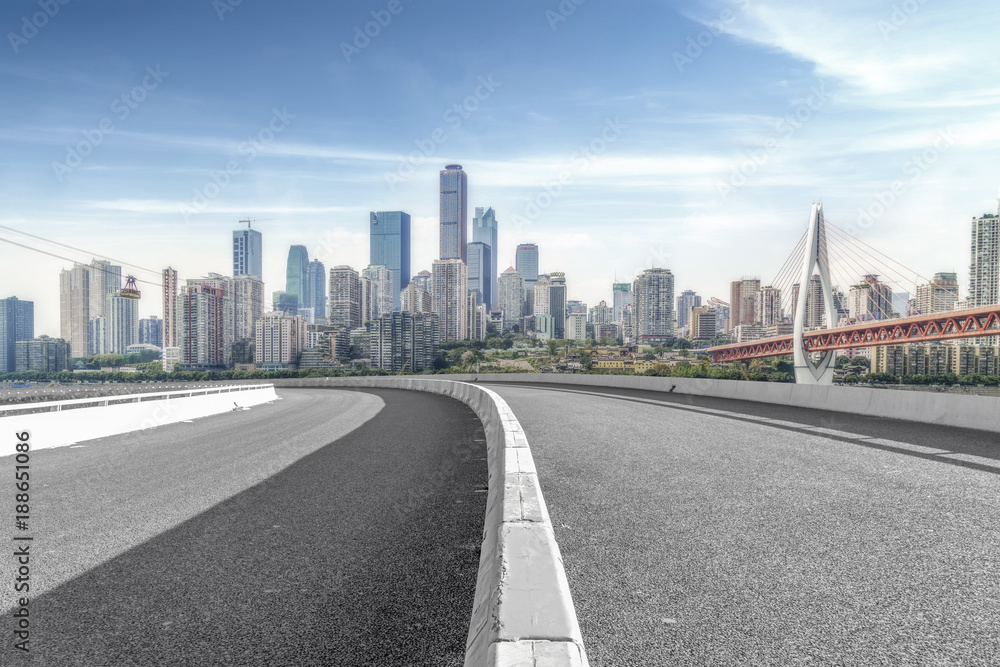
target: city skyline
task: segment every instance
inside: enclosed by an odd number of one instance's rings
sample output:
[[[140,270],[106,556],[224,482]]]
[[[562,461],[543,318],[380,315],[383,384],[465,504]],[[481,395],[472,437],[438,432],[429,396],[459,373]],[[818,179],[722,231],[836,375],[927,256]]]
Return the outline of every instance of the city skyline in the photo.
[[[182,280],[227,271],[233,231],[244,217],[265,235],[263,278],[268,294],[281,289],[288,246],[302,244],[327,266],[367,266],[369,211],[404,210],[413,216],[412,273],[429,268],[438,254],[439,170],[456,162],[469,174],[468,208],[492,206],[499,220],[497,272],[510,265],[518,243],[538,242],[544,256],[540,270],[566,272],[569,298],[592,304],[608,299],[611,281],[630,281],[651,265],[672,270],[679,289],[726,299],[731,280],[755,274],[767,285],[805,226],[808,204],[821,198],[831,220],[861,232],[864,239],[925,273],[956,272],[965,297],[968,286],[968,220],[994,210],[998,174],[987,159],[1000,140],[988,106],[999,92],[988,84],[991,62],[972,46],[988,29],[968,15],[926,5],[900,19],[879,7],[800,8],[793,3],[636,5],[620,29],[635,33],[612,58],[562,56],[621,11],[590,4],[556,20],[546,14],[559,8],[516,2],[507,7],[442,13],[408,8],[349,62],[340,48],[378,7],[308,7],[317,20],[296,43],[307,44],[312,30],[324,30],[323,85],[310,93],[295,79],[255,91],[248,77],[275,71],[303,53],[297,44],[270,64],[255,56],[273,43],[267,31],[288,29],[288,17],[273,9],[241,5],[223,17],[190,4],[158,17],[167,24],[186,21],[200,38],[197,63],[165,41],[142,39],[148,15],[127,5],[63,12],[2,62],[5,95],[3,224],[153,269],[174,266]],[[58,334],[58,273],[71,264],[0,242],[0,262],[33,270],[4,277],[4,295],[35,301],[37,333]],[[460,65],[413,37],[451,33],[472,26],[512,38],[510,47],[471,53]],[[104,48],[115,65],[99,68],[93,55],[70,67],[70,55],[108,34],[110,11],[127,36]],[[107,118],[114,126],[76,167],[67,156]],[[140,318],[160,313],[159,288],[141,283]],[[359,101],[392,88],[405,97],[376,110]],[[336,113],[323,110],[318,90],[336,90],[345,103]],[[517,52],[528,40],[539,45],[530,61]],[[239,46],[247,34],[262,37],[251,53]],[[639,38],[656,27],[655,52]],[[422,70],[405,65],[421,54],[430,56]],[[7,9],[6,22],[13,30],[22,18]],[[160,278],[124,267],[144,280]],[[252,63],[229,60],[249,52]],[[234,158],[240,173],[224,171]],[[622,75],[623,61],[638,65]]]

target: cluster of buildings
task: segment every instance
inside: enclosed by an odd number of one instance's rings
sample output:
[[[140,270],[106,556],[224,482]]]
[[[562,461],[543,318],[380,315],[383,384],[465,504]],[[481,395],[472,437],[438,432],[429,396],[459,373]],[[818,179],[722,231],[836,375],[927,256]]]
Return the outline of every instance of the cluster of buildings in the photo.
[[[668,345],[679,337],[698,345],[721,341],[744,342],[791,333],[801,291],[805,289],[805,329],[1000,304],[1000,217],[988,214],[972,220],[972,254],[968,299],[960,299],[956,273],[939,272],[911,296],[876,275],[865,275],[844,290],[834,287],[836,323],[828,322],[819,276],[814,276],[805,287],[764,285],[754,276],[732,281],[728,303],[714,297],[705,301],[691,289],[675,294],[675,276],[666,268],[646,268],[630,282],[612,282],[611,299],[593,306],[571,299],[565,272],[541,272],[538,244],[517,244],[514,265],[499,273],[498,222],[494,208],[475,207],[469,238],[468,176],[460,165],[449,165],[439,172],[439,255],[427,270],[411,271],[411,218],[401,210],[369,213],[370,264],[359,271],[347,264],[328,268],[301,244],[289,247],[284,290],[273,291],[268,305],[263,280],[263,237],[250,223],[232,232],[232,276],[214,273],[182,282],[174,268],[162,269],[163,317],[138,318],[138,301],[122,290],[122,267],[102,258],[60,272],[60,338],[34,337],[33,303],[12,297],[0,301],[0,372],[66,369],[71,357],[161,350],[165,370],[338,368],[363,364],[395,371],[421,371],[434,365],[441,345],[453,341],[486,338],[488,329],[513,332],[542,340],[585,340],[636,347]],[[955,345],[847,349],[847,356],[870,356],[873,369],[899,374],[996,368],[995,353],[981,349],[998,345],[996,336]]]

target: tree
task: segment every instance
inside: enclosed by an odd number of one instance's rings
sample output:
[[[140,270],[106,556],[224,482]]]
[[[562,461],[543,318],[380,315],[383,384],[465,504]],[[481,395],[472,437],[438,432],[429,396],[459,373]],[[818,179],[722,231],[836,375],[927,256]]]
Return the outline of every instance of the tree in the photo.
[[[690,349],[693,345],[691,341],[683,338],[679,338],[673,342],[672,348],[682,350]]]
[[[558,342],[554,339],[549,339],[547,342],[549,350],[550,355],[555,356],[557,352]]]
[[[839,368],[843,368],[850,364],[851,360],[846,356],[842,355],[836,357],[835,362],[835,366]]]
[[[580,358],[582,367],[586,370],[591,370],[592,366],[592,353],[584,351],[586,352],[581,352]]]

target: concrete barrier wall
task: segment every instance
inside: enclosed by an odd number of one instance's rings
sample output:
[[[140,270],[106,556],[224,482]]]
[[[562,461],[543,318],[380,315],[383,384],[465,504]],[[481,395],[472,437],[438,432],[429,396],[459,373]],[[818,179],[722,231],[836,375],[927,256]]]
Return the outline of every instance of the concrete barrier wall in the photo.
[[[910,422],[935,424],[1000,432],[1000,397],[962,395],[934,392],[901,391],[863,387],[828,386],[812,386],[796,384],[704,379],[619,375],[522,373],[518,374],[460,374],[444,376],[458,381],[488,383],[541,383],[624,388],[667,392],[674,388],[673,393],[734,399],[905,420]]]
[[[586,667],[588,663],[561,557],[544,501],[528,443],[520,424],[503,399],[494,392],[474,385],[431,376],[276,379],[278,387],[377,387],[410,389],[451,396],[469,405],[481,419],[487,439],[489,479],[487,506],[477,584],[466,649],[465,667]]]
[[[151,393],[0,406],[0,433],[8,434],[28,430],[31,434],[31,446],[33,450],[63,446],[84,441],[212,415],[233,410],[235,405],[248,407],[276,400],[273,384],[251,386],[245,385],[212,387],[169,392]],[[8,437],[0,441],[0,456],[13,456],[15,439]]]

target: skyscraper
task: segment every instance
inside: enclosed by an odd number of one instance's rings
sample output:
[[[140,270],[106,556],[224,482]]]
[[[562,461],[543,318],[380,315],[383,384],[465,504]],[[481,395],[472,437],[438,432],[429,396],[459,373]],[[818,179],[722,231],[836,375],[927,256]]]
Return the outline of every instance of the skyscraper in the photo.
[[[515,257],[515,267],[517,272],[521,275],[524,280],[526,290],[531,289],[534,285],[538,278],[539,258],[538,246],[535,244],[518,244]]]
[[[765,327],[780,323],[783,318],[781,299],[781,290],[770,285],[762,288],[757,294],[755,298],[755,310],[759,317],[759,323]]]
[[[118,265],[112,265],[110,261],[93,259],[90,266],[90,295],[89,318],[93,319],[101,317],[105,318],[103,326],[107,327],[109,313],[107,309],[109,304],[108,297],[118,295],[122,285],[122,267]],[[115,353],[106,347],[110,339],[106,331],[100,345],[93,338],[90,342],[90,354]]]
[[[307,275],[307,291],[311,297],[310,303],[306,304],[307,308],[312,307],[316,323],[325,323],[327,315],[327,282],[325,265],[320,260],[313,260],[308,264]]]
[[[359,274],[348,265],[338,265],[330,270],[329,295],[329,320],[331,325],[352,329],[361,326],[361,290]]]
[[[503,329],[510,330],[516,326],[520,327],[521,317],[524,310],[524,279],[513,267],[509,267],[500,276],[498,280],[498,293],[497,298],[499,307],[503,310]]]
[[[950,272],[937,272],[928,284],[916,286],[916,307],[920,314],[925,314],[954,310],[954,306],[958,299],[959,287],[956,273]]]
[[[89,355],[90,343],[90,270],[86,265],[76,264],[69,270],[63,270],[60,274],[60,337],[70,343],[70,356],[83,357]]]
[[[498,306],[496,286],[498,276],[499,254],[497,242],[498,232],[498,225],[494,209],[491,207],[485,210],[481,207],[477,207],[473,223],[473,243],[484,243],[490,247],[491,259],[486,279],[489,287],[490,299],[486,303],[491,307]]]
[[[447,165],[440,173],[440,259],[459,259],[466,262],[467,236],[467,176],[460,164]]]
[[[16,297],[0,299],[0,373],[15,372],[15,350],[17,341],[31,341],[34,337],[34,302],[21,300]]]
[[[489,275],[490,268],[492,264],[492,255],[491,248],[488,244],[481,242],[468,243],[467,253],[468,271],[468,287],[470,291],[478,292],[480,302],[489,305],[493,300],[492,286]]]
[[[567,292],[565,273],[561,272],[552,272],[550,276],[549,299],[549,314],[554,318],[554,337],[561,340],[566,338]]]
[[[760,279],[744,277],[740,280],[731,282],[731,319],[730,326],[734,327],[743,324],[754,324],[759,318],[755,312],[754,307],[755,297],[760,288]]]
[[[403,371],[418,372],[433,366],[438,353],[437,330],[437,315],[432,313],[392,312],[385,314],[372,324],[370,343],[370,359],[374,367],[398,372]]]
[[[264,314],[264,283],[255,275],[246,274],[234,277],[231,281],[233,302],[233,334],[234,340],[245,340],[255,338],[256,323]]]
[[[249,222],[247,230],[239,229],[233,231],[233,276],[252,275],[262,278],[263,274],[262,267],[262,236],[260,232],[249,228]]]
[[[297,307],[301,309],[310,307],[311,296],[307,289],[307,276],[309,261],[307,247],[300,245],[292,245],[289,251],[286,269],[286,283],[285,292],[297,294]]]
[[[180,363],[191,368],[218,368],[227,366],[227,352],[225,343],[225,289],[189,280],[187,285],[181,290],[179,311],[180,337]]]
[[[392,272],[393,309],[399,310],[401,306],[400,296],[402,289],[408,285],[411,273],[411,219],[409,214],[401,211],[381,211],[370,213],[370,265],[383,265]]]
[[[432,299],[434,311],[438,316],[438,336],[441,343],[456,340],[463,340],[469,338],[468,325],[468,284],[466,264],[461,259],[445,259],[432,261]]]
[[[178,326],[178,275],[176,270],[169,267],[162,271],[163,289],[163,348],[169,348],[179,347]]]
[[[306,348],[306,324],[300,317],[287,315],[275,312],[271,312],[266,314],[255,323],[255,335],[254,361],[260,367],[297,369],[299,354]]]
[[[635,342],[641,345],[660,345],[671,342],[674,338],[674,277],[668,269],[653,268],[644,270],[634,281],[633,290],[635,311],[634,318]]]
[[[693,308],[701,306],[701,297],[692,290],[684,290],[677,299],[677,323],[678,327],[685,327],[690,324],[691,310]]]
[[[633,295],[630,283],[623,283],[613,282],[613,312],[614,322],[623,323],[624,311],[626,307],[633,304]]]
[[[393,278],[392,273],[385,265],[371,265],[362,270],[360,278],[361,318],[362,324],[379,319],[384,314],[393,311]]]

